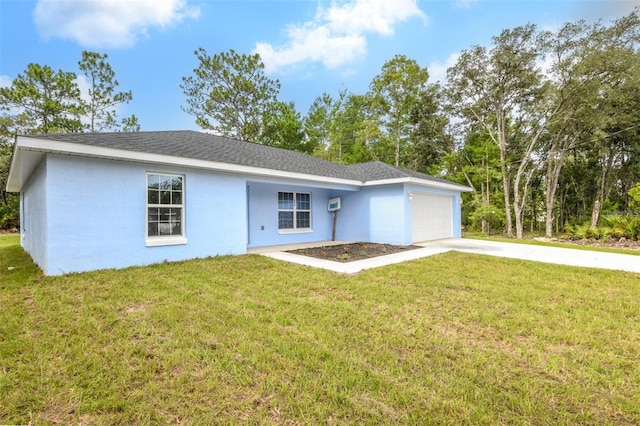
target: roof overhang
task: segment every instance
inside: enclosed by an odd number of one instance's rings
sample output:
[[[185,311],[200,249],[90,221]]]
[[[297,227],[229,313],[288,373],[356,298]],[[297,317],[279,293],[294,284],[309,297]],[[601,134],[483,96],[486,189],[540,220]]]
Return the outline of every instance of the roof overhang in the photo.
[[[354,187],[361,187],[363,182],[356,180],[344,179],[293,172],[202,160],[158,154],[94,146],[65,142],[39,139],[34,137],[17,137],[7,184],[7,192],[19,192],[47,153],[51,153],[85,157],[149,163],[154,164],[172,166],[179,166],[247,175],[267,177]]]
[[[355,179],[344,179],[271,169],[189,158],[103,147],[28,137],[17,136],[15,144],[6,190],[10,192],[20,192],[25,184],[36,168],[48,153],[115,160],[137,162],[169,166],[178,166],[246,175],[264,177],[271,179],[283,179],[322,185],[341,186],[353,190],[359,188],[395,184],[412,184],[428,187],[463,192],[473,191],[468,187],[453,183],[410,177],[406,177],[363,182]]]
[[[426,187],[442,189],[460,192],[470,192],[474,190],[472,188],[454,183],[444,182],[433,180],[423,179],[412,177],[405,177],[401,178],[387,179],[382,180],[368,181],[361,185],[365,187],[385,185],[400,184],[413,184]]]

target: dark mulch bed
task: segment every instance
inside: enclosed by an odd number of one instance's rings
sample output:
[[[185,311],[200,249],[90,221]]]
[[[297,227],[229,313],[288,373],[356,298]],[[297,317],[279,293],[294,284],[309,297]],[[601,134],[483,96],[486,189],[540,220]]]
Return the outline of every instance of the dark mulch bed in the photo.
[[[341,262],[349,262],[411,250],[421,248],[420,246],[403,246],[387,244],[368,243],[363,242],[356,243],[317,247],[303,249],[299,249],[288,251],[290,253],[317,258]]]

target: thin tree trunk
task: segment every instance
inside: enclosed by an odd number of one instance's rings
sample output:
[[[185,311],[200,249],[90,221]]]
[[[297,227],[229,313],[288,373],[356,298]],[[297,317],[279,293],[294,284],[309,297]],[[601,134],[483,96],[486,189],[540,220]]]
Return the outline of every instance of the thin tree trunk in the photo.
[[[503,193],[504,197],[505,207],[506,229],[507,237],[511,238],[513,236],[512,225],[511,207],[509,179],[507,174],[505,154],[501,146],[500,156],[503,187]]]
[[[522,239],[523,235],[522,213],[526,200],[527,193],[530,182],[533,175],[533,171],[528,175],[524,184],[522,196],[520,194],[520,184],[522,176],[524,175],[528,165],[531,160],[531,155],[541,136],[546,127],[546,124],[542,124],[531,140],[525,151],[517,171],[514,184],[514,199],[513,204],[516,221],[516,239]]]
[[[510,187],[509,176],[508,178],[506,163],[506,142],[505,125],[503,112],[501,109],[498,113],[497,124],[498,129],[497,132],[500,155],[500,161],[503,185],[503,192],[505,204],[506,232],[509,238],[513,237],[513,228],[511,212]]]
[[[599,218],[599,214],[601,205],[598,199],[594,203],[592,211],[592,216],[590,226],[591,228],[595,228],[597,224]]]
[[[396,129],[394,133],[395,133],[395,164],[396,166],[400,166],[400,145],[401,143],[398,129]]]
[[[546,209],[545,218],[545,235],[547,238],[551,238],[553,234],[553,226],[554,214],[555,198],[559,179],[566,157],[566,150],[563,149],[559,154],[559,158],[554,159],[556,153],[554,148],[552,148],[547,161],[547,169],[545,183],[545,205]]]
[[[488,162],[487,158],[485,164],[486,177],[486,181],[484,185],[482,185],[482,195],[484,210],[486,213],[486,209],[489,205],[489,196],[490,186],[489,177]],[[484,235],[489,235],[490,230],[489,227],[489,222],[483,214],[482,225],[482,231]]]
[[[592,208],[592,218],[591,223],[597,224],[599,217],[601,205],[603,204],[605,199],[609,196],[612,186],[609,182],[611,180],[610,177],[614,162],[616,153],[614,149],[610,146],[609,151],[609,156],[607,159],[606,164],[603,168],[601,177],[601,181],[599,186],[597,195]]]

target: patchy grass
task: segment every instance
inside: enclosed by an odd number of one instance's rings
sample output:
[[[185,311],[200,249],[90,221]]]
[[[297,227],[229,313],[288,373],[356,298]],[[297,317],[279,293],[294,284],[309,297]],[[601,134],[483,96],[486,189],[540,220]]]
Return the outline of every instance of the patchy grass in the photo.
[[[346,276],[254,256],[225,257],[55,277],[43,277],[18,246],[18,238],[2,236],[0,246],[0,424],[231,424],[639,424],[640,418],[640,278],[637,274],[548,265],[459,253],[450,253]]]

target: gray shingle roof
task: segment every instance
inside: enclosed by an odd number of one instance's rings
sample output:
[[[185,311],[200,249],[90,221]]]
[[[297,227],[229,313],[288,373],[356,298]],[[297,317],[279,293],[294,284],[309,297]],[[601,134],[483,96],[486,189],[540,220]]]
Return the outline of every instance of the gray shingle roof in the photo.
[[[409,177],[443,183],[454,184],[453,182],[442,179],[411,170],[399,167],[378,161],[362,163],[347,166],[352,172],[357,174],[363,182],[370,181],[393,179]]]
[[[429,181],[458,185],[451,182],[424,174],[386,164],[378,161],[347,166],[331,162],[298,152],[195,131],[150,131],[148,132],[77,133],[31,136],[38,139],[50,140],[99,147],[201,160],[267,169],[366,182],[380,180],[411,177]]]

